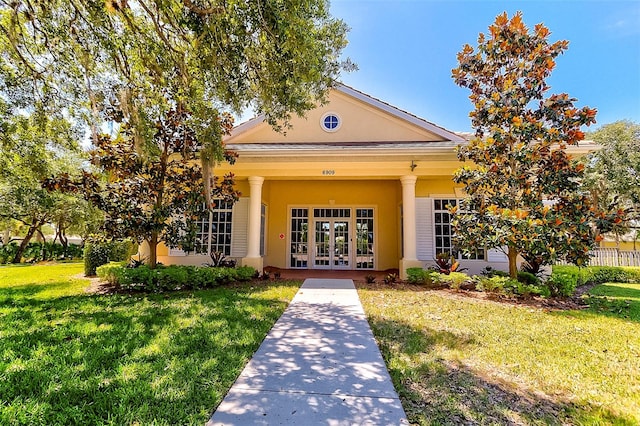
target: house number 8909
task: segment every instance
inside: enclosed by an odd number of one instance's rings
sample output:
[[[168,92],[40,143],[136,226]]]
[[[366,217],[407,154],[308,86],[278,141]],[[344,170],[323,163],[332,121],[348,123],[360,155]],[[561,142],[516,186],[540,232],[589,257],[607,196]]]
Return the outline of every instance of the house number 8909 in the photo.
[[[322,175],[329,176],[335,175],[335,170],[323,170],[322,173]]]

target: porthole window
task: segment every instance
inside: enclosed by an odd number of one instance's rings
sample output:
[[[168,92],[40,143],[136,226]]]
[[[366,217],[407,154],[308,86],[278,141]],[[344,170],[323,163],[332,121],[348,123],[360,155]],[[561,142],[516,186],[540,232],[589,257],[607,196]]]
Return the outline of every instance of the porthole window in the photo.
[[[341,125],[341,121],[339,116],[336,113],[330,112],[323,115],[321,119],[321,126],[325,131],[330,132],[334,132],[339,129]]]

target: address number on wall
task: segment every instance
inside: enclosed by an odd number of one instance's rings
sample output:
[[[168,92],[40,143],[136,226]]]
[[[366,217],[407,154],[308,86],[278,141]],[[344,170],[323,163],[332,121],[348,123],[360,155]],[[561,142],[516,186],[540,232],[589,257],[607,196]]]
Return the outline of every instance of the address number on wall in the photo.
[[[322,175],[327,176],[331,176],[335,175],[335,170],[325,169],[326,170],[322,170]]]

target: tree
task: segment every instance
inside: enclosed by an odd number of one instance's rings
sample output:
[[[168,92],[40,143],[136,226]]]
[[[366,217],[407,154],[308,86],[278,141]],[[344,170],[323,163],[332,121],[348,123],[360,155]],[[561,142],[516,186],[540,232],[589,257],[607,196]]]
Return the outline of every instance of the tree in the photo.
[[[67,120],[59,117],[51,117],[35,113],[30,115],[24,114],[9,117],[5,116],[2,122],[5,132],[0,142],[0,221],[8,222],[15,221],[26,227],[26,232],[12,261],[16,264],[20,262],[24,251],[34,235],[39,234],[43,241],[46,239],[41,230],[42,226],[52,221],[58,212],[66,209],[70,205],[80,201],[76,197],[72,197],[49,193],[41,187],[40,181],[52,173],[59,173],[64,170],[79,168],[82,160],[81,153],[75,142],[77,136]]]
[[[157,265],[157,246],[161,241],[173,248],[179,247],[186,251],[198,251],[203,242],[196,239],[197,221],[202,219],[212,206],[207,205],[203,173],[196,160],[201,146],[192,129],[187,124],[189,115],[184,111],[172,111],[165,120],[157,124],[157,130],[154,136],[155,148],[153,157],[147,158],[136,150],[133,133],[125,127],[119,137],[113,139],[108,135],[99,135],[97,146],[90,154],[91,162],[97,169],[95,173],[84,171],[81,179],[74,179],[67,174],[45,180],[43,185],[50,190],[84,194],[87,199],[106,214],[103,230],[108,236],[115,238],[132,238],[139,242],[145,241],[150,247],[149,263],[152,270]],[[239,195],[233,188],[233,175],[228,175],[221,179],[214,179],[212,183],[214,204],[221,201],[236,201]],[[229,132],[232,126],[232,118],[227,115],[219,126]],[[231,162],[235,161],[235,154],[227,150],[224,157]]]
[[[612,205],[616,205],[620,208],[628,211],[627,219],[613,227],[612,232],[618,237],[628,232],[640,223],[640,124],[627,120],[623,120],[602,126],[597,130],[588,135],[603,148],[590,155],[587,162],[586,182],[594,202],[598,205],[605,207]]]
[[[623,212],[601,212],[591,205],[587,194],[580,187],[585,167],[569,157],[566,146],[578,144],[584,137],[581,126],[595,123],[596,110],[587,107],[577,108],[574,99],[565,94],[545,95],[549,88],[546,81],[555,67],[555,59],[568,48],[568,41],[549,42],[549,29],[538,23],[531,33],[523,22],[519,11],[510,20],[506,13],[500,14],[489,28],[489,35],[479,34],[477,50],[466,44],[458,55],[459,66],[451,71],[456,84],[471,89],[470,98],[475,108],[470,114],[476,137],[457,151],[459,160],[472,162],[474,166],[464,165],[454,173],[454,181],[462,184],[468,196],[454,214],[454,224],[457,242],[460,246],[496,248],[503,250],[508,255],[510,276],[516,277],[518,254],[539,265],[562,259],[579,265],[585,264],[600,232],[608,229],[614,220],[619,220]]]
[[[109,121],[126,122],[138,150],[154,150],[155,123],[164,119],[169,111],[179,109],[189,111],[189,125],[203,145],[200,154],[206,166],[225,159],[219,118],[224,110],[239,111],[252,104],[257,112],[265,113],[269,123],[279,128],[286,127],[292,113],[301,115],[321,102],[341,70],[351,68],[350,62],[339,62],[339,54],[346,45],[346,24],[330,16],[327,0],[212,1],[208,0],[55,0],[44,2],[32,0],[2,2],[0,13],[0,86],[13,108],[31,108],[35,105],[53,111],[65,110],[70,117],[89,125],[95,144],[102,125]]]
[[[212,166],[228,158],[222,142],[226,111],[239,112],[248,107],[265,114],[267,121],[277,129],[286,129],[293,114],[301,115],[325,101],[327,92],[343,69],[354,69],[349,61],[340,62],[339,56],[346,43],[346,24],[330,16],[328,0],[212,1],[208,0],[55,0],[44,2],[33,0],[0,2],[0,103],[0,114],[17,115],[39,111],[64,116],[69,122],[88,126],[93,144],[99,149],[105,145],[100,133],[106,124],[123,128],[127,136],[116,143],[125,143],[120,154],[131,155],[128,144],[132,143],[141,162],[162,163],[156,140],[157,124],[171,119],[172,111],[188,111],[185,124],[199,142],[205,197],[209,197],[219,189],[210,186]],[[140,229],[141,235],[151,230]]]

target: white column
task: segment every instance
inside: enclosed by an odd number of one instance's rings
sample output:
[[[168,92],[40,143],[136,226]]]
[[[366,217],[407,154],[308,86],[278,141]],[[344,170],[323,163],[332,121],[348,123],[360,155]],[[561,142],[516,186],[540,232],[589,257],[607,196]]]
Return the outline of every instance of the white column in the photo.
[[[248,219],[248,225],[247,258],[260,258],[260,242],[261,220],[261,203],[262,185],[264,181],[264,177],[252,176],[248,178],[250,189],[249,210]]]
[[[415,189],[417,178],[416,176],[404,176],[400,179],[402,184],[403,218],[403,239],[404,243],[403,248],[403,260],[417,260],[416,241],[416,214]]]
[[[406,269],[413,267],[422,267],[422,262],[417,259],[416,221],[416,209],[415,190],[417,177],[412,175],[407,175],[400,178],[402,186],[403,218],[403,258],[400,260],[399,269],[401,279],[407,279]]]

